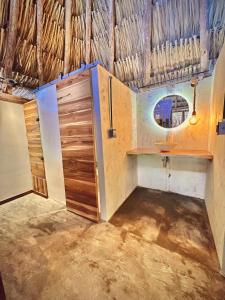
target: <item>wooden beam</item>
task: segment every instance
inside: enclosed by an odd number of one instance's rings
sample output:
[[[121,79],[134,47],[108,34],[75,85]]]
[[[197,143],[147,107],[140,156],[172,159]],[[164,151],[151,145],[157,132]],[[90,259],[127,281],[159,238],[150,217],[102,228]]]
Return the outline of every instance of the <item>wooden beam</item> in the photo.
[[[70,70],[70,59],[71,41],[71,26],[72,8],[72,0],[65,0],[65,40],[64,59],[64,74],[67,74]]]
[[[115,0],[110,0],[109,7],[109,72],[113,74],[114,74],[114,69],[115,51]]]
[[[20,97],[5,93],[1,92],[0,93],[0,101],[10,102],[12,103],[19,104],[23,104],[29,102],[30,100]]]
[[[43,23],[42,24],[43,16],[43,4],[42,0],[37,0],[37,61],[38,73],[39,85],[41,86],[43,83],[43,63],[42,46],[42,41]]]
[[[10,2],[9,23],[7,35],[7,43],[5,46],[7,50],[6,53],[4,61],[5,73],[6,78],[11,78],[12,76],[12,71],[14,60],[16,47],[17,29],[17,25],[19,13],[19,0],[10,0]]]
[[[86,0],[86,18],[85,22],[86,26],[85,39],[85,60],[86,64],[89,64],[91,59],[91,18],[92,4],[92,0]]]
[[[144,55],[144,83],[145,85],[149,84],[150,80],[151,68],[151,46],[152,38],[151,40],[152,28],[152,13],[153,9],[152,0],[145,0],[145,4],[144,23],[144,34],[145,38]]]
[[[208,5],[207,0],[200,0],[200,43],[201,61],[200,60],[201,67],[201,71],[203,72],[208,70],[209,66],[209,41],[208,22]]]

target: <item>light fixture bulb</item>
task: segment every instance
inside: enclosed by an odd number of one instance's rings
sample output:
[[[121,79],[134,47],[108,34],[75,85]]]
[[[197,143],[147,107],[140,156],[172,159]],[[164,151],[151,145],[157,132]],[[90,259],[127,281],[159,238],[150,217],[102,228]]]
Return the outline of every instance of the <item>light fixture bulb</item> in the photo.
[[[198,119],[195,111],[194,113],[193,111],[192,115],[189,120],[190,125],[196,125],[198,123]]]

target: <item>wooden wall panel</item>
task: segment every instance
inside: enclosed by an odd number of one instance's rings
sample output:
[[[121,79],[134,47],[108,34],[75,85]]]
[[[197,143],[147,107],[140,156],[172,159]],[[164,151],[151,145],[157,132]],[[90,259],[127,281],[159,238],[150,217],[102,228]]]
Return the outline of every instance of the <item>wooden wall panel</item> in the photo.
[[[91,88],[90,72],[84,72],[71,79],[71,78],[60,83],[57,88],[58,98],[58,106],[60,129],[62,152],[64,175],[66,198],[66,202],[68,210],[94,221],[99,221],[98,190],[96,175],[96,163],[95,158],[94,135],[93,112],[93,102]]]
[[[36,99],[25,104],[24,105],[24,112],[26,128],[28,141],[28,147],[30,159],[31,166],[31,170],[33,182],[33,190],[41,195],[47,197],[48,195],[47,189],[47,185],[45,173],[45,168],[41,140],[39,120],[38,109]]]

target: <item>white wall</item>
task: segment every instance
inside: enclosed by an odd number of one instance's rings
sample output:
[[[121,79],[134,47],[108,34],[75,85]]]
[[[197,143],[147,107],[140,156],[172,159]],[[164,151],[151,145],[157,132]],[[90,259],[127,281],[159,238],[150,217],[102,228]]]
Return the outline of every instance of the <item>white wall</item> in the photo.
[[[0,102],[0,201],[4,200],[23,193],[32,190],[32,181],[29,158],[28,147],[25,124],[24,116],[23,105],[4,102]]]
[[[212,107],[211,130],[211,136],[210,145],[211,150],[214,155],[213,163],[209,166],[206,197],[206,201],[209,218],[213,234],[218,255],[221,268],[223,269],[223,273],[225,274],[225,135],[216,136],[216,126],[219,120],[221,121],[223,113],[223,107],[225,92],[225,45],[224,45],[216,64],[214,75],[212,95]]]
[[[48,192],[49,197],[66,205],[65,191],[63,170],[60,135],[58,115],[58,107],[57,100],[56,87],[57,86],[53,85],[39,91],[36,96],[37,96],[38,105],[40,121],[40,125],[42,145],[45,164],[46,180],[47,180]]]
[[[138,156],[138,185],[149,188],[164,190],[204,199],[205,197],[206,173],[209,162],[201,159],[181,158],[171,158],[167,168],[163,168],[163,164],[160,157],[155,156]],[[169,94],[178,94],[182,96],[189,102],[190,110],[190,115],[192,110],[193,96],[193,90],[189,82],[178,84],[171,88],[161,88],[138,95],[137,110],[137,143],[138,147],[143,148],[147,147],[151,148],[155,148],[154,143],[158,141],[165,141],[168,131],[167,129],[160,128],[155,122],[153,118],[154,107],[159,100]],[[197,89],[197,112],[200,119],[197,125],[190,126],[188,120],[181,126],[172,130],[174,142],[178,144],[176,149],[195,150],[208,150],[209,136],[209,122],[210,114],[211,92],[212,78],[208,77],[200,82]]]
[[[211,163],[202,159],[177,157],[175,159],[174,157],[170,158],[167,167],[164,169],[162,159],[159,155],[146,155],[138,157],[137,169],[138,175],[138,186],[165,191],[168,191],[188,196],[195,197],[202,199],[205,199],[206,175],[207,173],[207,166]]]

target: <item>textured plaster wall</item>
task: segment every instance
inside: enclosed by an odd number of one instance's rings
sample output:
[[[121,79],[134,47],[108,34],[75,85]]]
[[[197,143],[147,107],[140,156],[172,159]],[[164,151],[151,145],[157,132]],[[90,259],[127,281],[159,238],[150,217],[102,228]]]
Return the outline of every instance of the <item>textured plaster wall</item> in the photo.
[[[136,147],[136,141],[137,137],[136,130],[136,95],[126,86],[113,76],[112,84],[113,118],[114,128],[116,128],[116,138],[109,139],[107,133],[109,126],[109,113],[108,90],[108,81],[109,73],[99,65],[98,68],[98,75],[100,103],[101,121],[102,144],[104,168],[105,187],[105,211],[102,217],[107,220],[110,218],[135,188],[137,185],[137,181],[136,160],[126,155],[126,151]],[[103,180],[100,173],[99,175],[99,180]]]
[[[0,158],[0,201],[20,194],[28,191],[32,189],[32,180],[31,175],[27,140],[23,108],[23,105],[9,103],[0,101],[0,149],[1,153]]]
[[[61,202],[66,205],[64,179],[62,161],[60,134],[59,128],[58,109],[56,90],[55,84],[37,92],[39,93],[37,95],[40,121],[40,125],[42,145],[45,164],[46,177],[48,189],[48,193],[49,197],[53,199]]]
[[[205,195],[206,173],[209,162],[200,159],[180,158],[171,158],[167,168],[164,168],[160,157],[156,156],[138,156],[138,185],[140,186],[174,192],[204,199]],[[156,104],[159,100],[169,94],[177,94],[181,95],[188,101],[190,108],[190,115],[192,110],[193,94],[193,88],[191,88],[190,83],[183,83],[175,85],[173,88],[161,88],[138,95],[137,106],[137,143],[138,147],[146,147],[155,148],[154,143],[158,141],[166,141],[168,130],[160,128],[154,121],[153,116],[153,111]],[[199,118],[198,124],[194,126],[190,126],[188,120],[181,126],[172,130],[173,136],[173,141],[178,144],[176,148],[179,149],[204,150],[208,150],[209,136],[209,127],[210,109],[211,93],[212,77],[202,80],[199,84],[197,90],[197,111]]]
[[[209,166],[206,197],[206,201],[209,218],[211,225],[219,259],[221,267],[225,275],[225,272],[225,199],[225,135],[217,136],[216,133],[216,124],[222,119],[223,111],[223,104],[225,92],[225,45],[224,45],[214,71],[214,76],[212,94],[212,110],[210,138],[211,138],[210,145],[211,150],[214,155],[213,163]]]
[[[191,114],[193,102],[193,90],[189,82],[175,85],[173,88],[161,88],[141,94],[138,97],[137,105],[138,119],[138,147],[155,147],[154,143],[158,141],[165,141],[168,130],[160,128],[153,120],[153,111],[156,104],[160,99],[170,94],[178,94],[184,97],[188,101],[190,108],[190,114]],[[177,149],[205,150],[208,149],[209,125],[211,92],[212,76],[199,82],[197,89],[197,103],[196,107],[199,118],[198,124],[194,126],[190,126],[188,120],[181,126],[172,130],[173,134],[174,142],[178,144]]]

